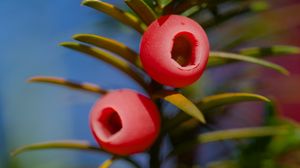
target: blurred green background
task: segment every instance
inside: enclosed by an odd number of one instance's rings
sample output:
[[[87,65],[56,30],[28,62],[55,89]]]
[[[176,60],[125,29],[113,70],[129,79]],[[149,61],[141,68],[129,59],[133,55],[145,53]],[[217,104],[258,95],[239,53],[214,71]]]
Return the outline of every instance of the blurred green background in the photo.
[[[40,84],[30,84],[25,82],[30,76],[43,75],[57,76],[100,84],[104,88],[112,89],[117,88],[131,88],[142,91],[136,84],[127,77],[107,64],[93,60],[80,54],[58,46],[60,42],[70,40],[72,35],[78,33],[88,33],[97,34],[118,40],[138,51],[140,35],[136,32],[105,15],[85,7],[80,6],[80,0],[30,0],[26,1],[16,0],[1,0],[0,9],[0,77],[0,168],[7,168],[46,168],[63,167],[68,168],[97,167],[108,156],[76,151],[57,150],[28,152],[15,158],[10,158],[9,152],[19,146],[43,141],[69,139],[86,140],[94,143],[88,125],[88,117],[89,109],[98,96],[78,91],[74,91],[59,87]],[[208,29],[209,38],[213,49],[230,51],[247,46],[259,46],[279,44],[287,44],[300,46],[300,0],[269,0],[271,10],[258,13],[247,13]],[[240,64],[214,69],[205,73],[201,95],[207,95],[220,91],[246,91],[260,93],[275,99],[281,114],[300,122],[300,56],[286,56],[270,59],[284,66],[291,71],[291,75],[287,77],[253,65]],[[246,103],[232,108],[232,113],[216,123],[216,127],[236,127],[257,125],[260,121],[260,115],[254,114],[252,110],[262,110],[254,103]],[[217,151],[211,151],[209,145],[203,150],[210,151],[207,155],[201,158],[199,162],[203,163],[223,155],[229,148],[221,148]],[[108,1],[122,8],[127,9],[122,1],[114,0]],[[142,163],[148,159],[146,155],[136,155],[137,159]],[[114,167],[129,167],[125,164],[118,162]],[[200,20],[206,16],[200,15],[195,15],[194,20]],[[225,4],[224,10],[228,9]]]

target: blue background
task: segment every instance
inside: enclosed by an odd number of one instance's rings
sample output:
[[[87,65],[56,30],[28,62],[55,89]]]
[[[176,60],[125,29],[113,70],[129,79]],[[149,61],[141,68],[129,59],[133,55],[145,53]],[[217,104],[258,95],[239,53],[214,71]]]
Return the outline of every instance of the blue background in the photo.
[[[59,46],[60,42],[71,40],[71,36],[78,33],[89,33],[98,34],[118,40],[138,50],[139,34],[109,17],[90,8],[79,5],[82,0],[30,0],[26,1],[16,0],[1,0],[0,11],[0,19],[1,23],[0,30],[0,111],[0,168],[12,167],[37,168],[70,167],[74,168],[89,167],[97,167],[108,156],[84,152],[59,150],[35,151],[22,154],[12,159],[8,156],[8,152],[22,145],[51,140],[66,140],[70,139],[81,140],[87,140],[94,143],[88,125],[88,118],[89,110],[98,95],[42,84],[32,84],[25,82],[30,76],[41,75],[57,76],[80,81],[96,83],[107,89],[126,87],[140,90],[140,88],[125,75],[106,64]],[[125,8],[123,1],[111,1],[109,2]],[[115,165],[120,168],[120,163]],[[126,163],[121,165],[126,168]]]

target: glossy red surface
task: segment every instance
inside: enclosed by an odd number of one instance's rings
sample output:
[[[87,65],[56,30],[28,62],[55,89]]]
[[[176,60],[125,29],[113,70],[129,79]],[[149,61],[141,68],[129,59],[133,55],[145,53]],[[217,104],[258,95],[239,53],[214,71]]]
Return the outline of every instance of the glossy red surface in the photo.
[[[200,25],[191,19],[183,16],[173,15],[169,15],[161,17],[150,25],[144,34],[141,41],[140,48],[141,61],[145,70],[153,79],[162,84],[174,87],[183,87],[191,84],[199,79],[205,68],[207,63],[209,52],[209,43],[206,34]]]
[[[112,153],[120,155],[128,155],[144,151],[151,146],[159,134],[160,126],[160,115],[156,106],[149,98],[132,90],[126,89],[112,91],[98,100],[91,111],[90,118],[90,127],[95,138],[102,148]]]

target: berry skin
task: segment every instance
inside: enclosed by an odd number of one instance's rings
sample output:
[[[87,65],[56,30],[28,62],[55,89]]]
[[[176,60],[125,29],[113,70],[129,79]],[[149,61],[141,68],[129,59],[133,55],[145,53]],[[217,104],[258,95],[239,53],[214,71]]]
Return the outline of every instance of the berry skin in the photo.
[[[183,16],[175,15],[167,15],[161,17],[152,23],[151,24],[143,35],[140,46],[140,55],[142,64],[145,70],[153,79],[162,84],[173,87],[183,87],[191,84],[199,79],[205,68],[208,60],[209,52],[209,42],[205,32],[200,25],[191,19]]]
[[[155,104],[147,97],[132,90],[126,89],[122,89],[109,92],[96,102],[91,111],[90,118],[90,127],[95,138],[102,148],[114,154],[121,155],[128,155],[144,151],[152,145],[158,136],[160,128],[160,114]]]

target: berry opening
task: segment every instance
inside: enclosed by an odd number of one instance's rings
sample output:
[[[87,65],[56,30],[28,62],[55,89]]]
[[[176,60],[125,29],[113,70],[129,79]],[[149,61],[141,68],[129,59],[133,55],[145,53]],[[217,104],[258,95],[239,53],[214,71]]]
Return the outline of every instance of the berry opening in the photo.
[[[180,65],[180,66],[185,67],[191,65],[195,65],[195,48],[197,45],[196,41],[194,37],[191,33],[187,32],[181,32],[176,35],[173,40],[173,44],[171,52],[172,57],[170,57]]]
[[[110,108],[107,108],[103,110],[102,114],[99,119],[99,121],[101,124],[107,137],[109,137],[117,133],[118,132],[122,129],[122,123],[119,115],[114,109]]]

